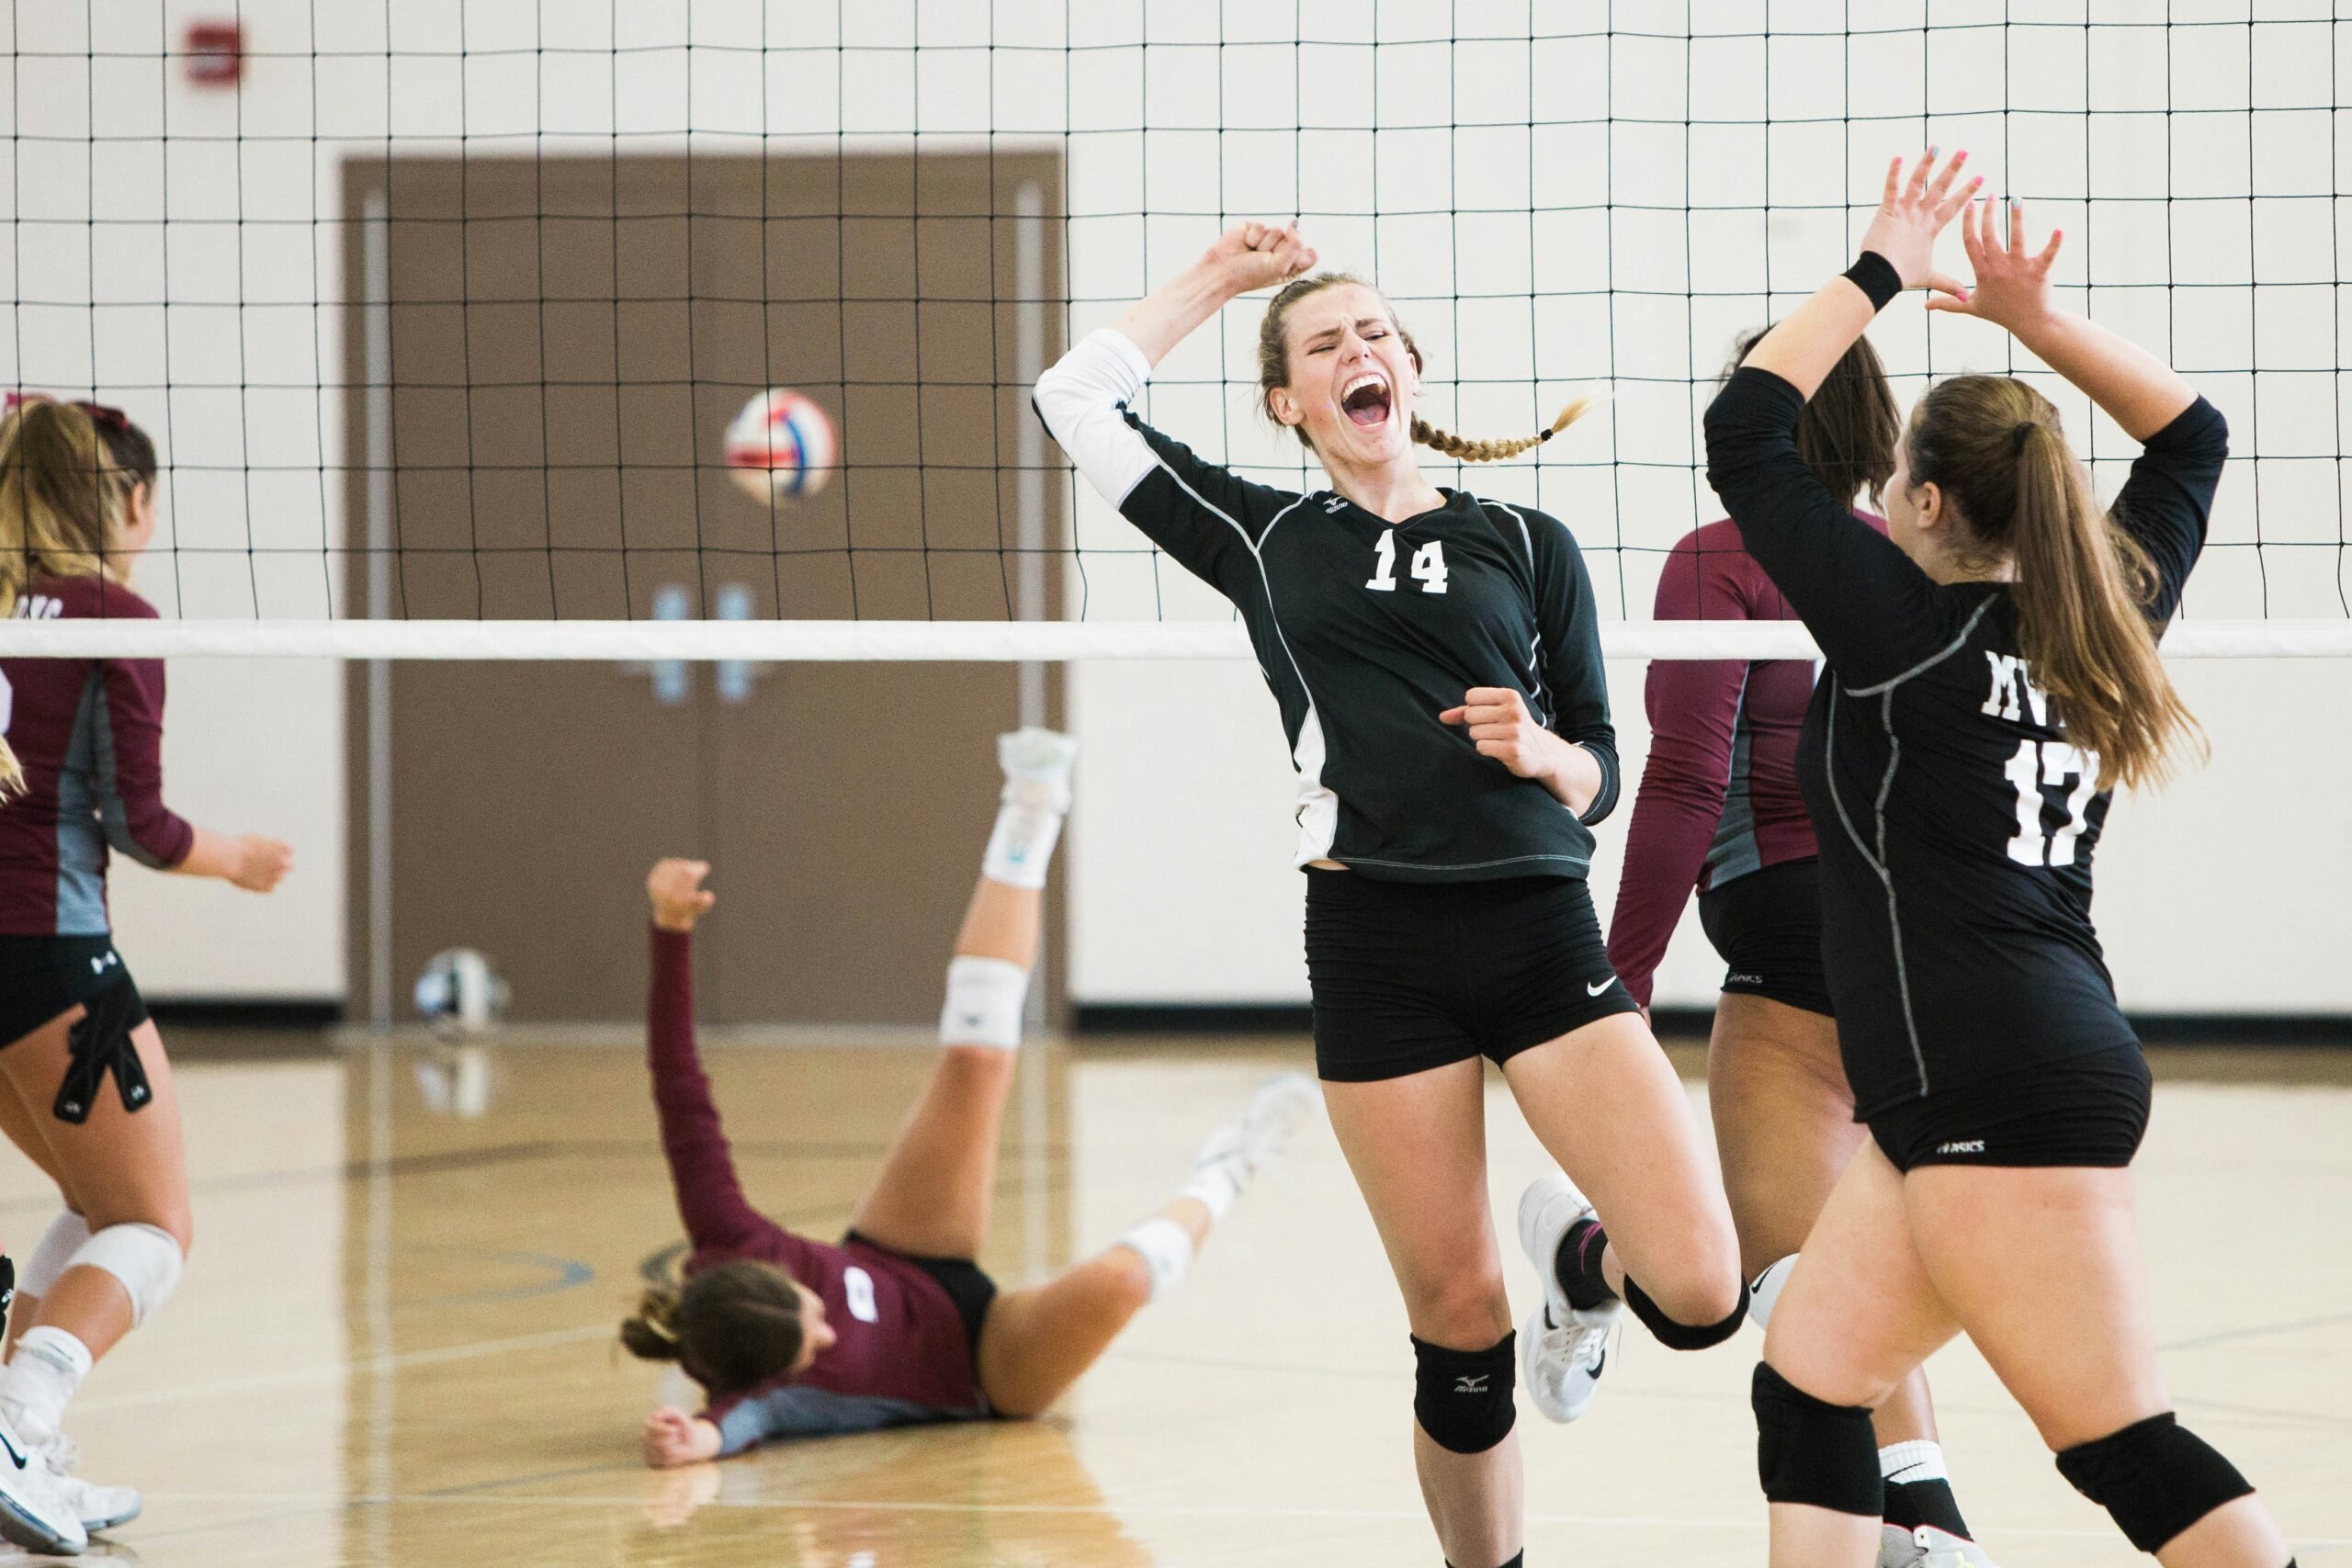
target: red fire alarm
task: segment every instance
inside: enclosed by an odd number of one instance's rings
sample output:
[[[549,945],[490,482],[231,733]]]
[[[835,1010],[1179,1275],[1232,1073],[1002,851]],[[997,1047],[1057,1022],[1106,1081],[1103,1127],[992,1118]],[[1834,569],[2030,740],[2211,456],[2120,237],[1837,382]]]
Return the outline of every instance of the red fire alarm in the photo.
[[[198,85],[235,85],[241,79],[243,61],[242,24],[234,21],[192,21],[187,26],[184,49],[187,79]]]

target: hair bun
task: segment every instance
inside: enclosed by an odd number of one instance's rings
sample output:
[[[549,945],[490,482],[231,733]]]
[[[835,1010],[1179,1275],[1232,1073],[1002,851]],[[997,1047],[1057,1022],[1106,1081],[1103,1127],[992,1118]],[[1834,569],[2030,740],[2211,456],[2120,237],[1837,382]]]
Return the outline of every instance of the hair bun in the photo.
[[[659,1288],[648,1290],[641,1298],[636,1314],[621,1321],[618,1331],[621,1343],[634,1356],[647,1360],[672,1361],[679,1359],[679,1338],[673,1322],[678,1301],[674,1292]]]

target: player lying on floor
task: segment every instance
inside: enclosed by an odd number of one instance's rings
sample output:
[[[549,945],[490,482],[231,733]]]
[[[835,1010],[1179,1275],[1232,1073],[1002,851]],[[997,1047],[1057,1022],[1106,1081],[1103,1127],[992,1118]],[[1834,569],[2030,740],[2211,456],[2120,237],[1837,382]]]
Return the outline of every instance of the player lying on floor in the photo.
[[[1049,1406],[1102,1352],[1142,1306],[1181,1281],[1207,1234],[1317,1099],[1305,1077],[1281,1077],[1258,1091],[1238,1121],[1211,1134],[1178,1195],[1098,1255],[1037,1287],[1001,1292],[974,1261],[986,1232],[1002,1109],[1013,1078],[1027,980],[1038,946],[1044,879],[1068,805],[1072,741],[1043,730],[1001,737],[1003,800],[949,969],[938,1066],[838,1245],[796,1235],[758,1213],[744,1197],[695,1044],[689,933],[714,902],[705,863],[664,859],[648,877],[653,923],[648,1050],[665,1154],[691,1247],[681,1287],[652,1289],[621,1328],[622,1343],[641,1359],[676,1361],[707,1395],[701,1415],[664,1406],[649,1416],[642,1433],[647,1463],[662,1468],[735,1453],[773,1438],[853,1433],[908,1423],[1035,1416]]]

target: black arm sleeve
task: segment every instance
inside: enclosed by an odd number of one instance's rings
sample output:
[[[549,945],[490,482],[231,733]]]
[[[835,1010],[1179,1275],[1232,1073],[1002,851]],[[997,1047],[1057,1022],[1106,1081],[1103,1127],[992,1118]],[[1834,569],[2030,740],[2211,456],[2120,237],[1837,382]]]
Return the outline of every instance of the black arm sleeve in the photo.
[[[2156,572],[2155,594],[2149,607],[2149,617],[2161,627],[2177,610],[2185,581],[2202,550],[2213,501],[2229,451],[2226,419],[2201,396],[2164,428],[2149,437],[2109,512],[2113,521],[2145,549]]]
[[[1769,371],[1745,367],[1736,371],[1707,412],[1704,422],[1709,479],[1738,528],[1745,545],[1791,604],[1834,668],[1851,685],[1867,685],[1900,673],[1949,644],[1957,628],[1951,600],[1892,542],[1862,522],[1821,483],[1798,454],[1793,432],[1804,400],[1792,385]]]
[[[1579,548],[1565,525],[1540,512],[1524,513],[1534,579],[1540,639],[1536,668],[1549,708],[1543,720],[1555,734],[1589,750],[1600,766],[1600,788],[1578,818],[1589,826],[1600,822],[1612,811],[1620,794],[1620,767],[1611,719],[1593,591]]]
[[[1101,495],[1172,558],[1230,598],[1253,592],[1256,547],[1272,521],[1302,499],[1298,494],[1256,484],[1200,458],[1188,447],[1145,425],[1130,406],[1147,383],[1151,366],[1136,346],[1113,329],[1099,329],[1038,378],[1032,405],[1065,451]]]

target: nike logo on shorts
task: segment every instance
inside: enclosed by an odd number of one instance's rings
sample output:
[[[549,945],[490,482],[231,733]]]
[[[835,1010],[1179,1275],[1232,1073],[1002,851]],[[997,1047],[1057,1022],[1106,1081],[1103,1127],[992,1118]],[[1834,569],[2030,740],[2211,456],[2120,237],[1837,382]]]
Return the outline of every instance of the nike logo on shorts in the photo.
[[[1597,984],[1587,984],[1585,988],[1589,997],[1598,997],[1616,983],[1616,977],[1612,976]]]

